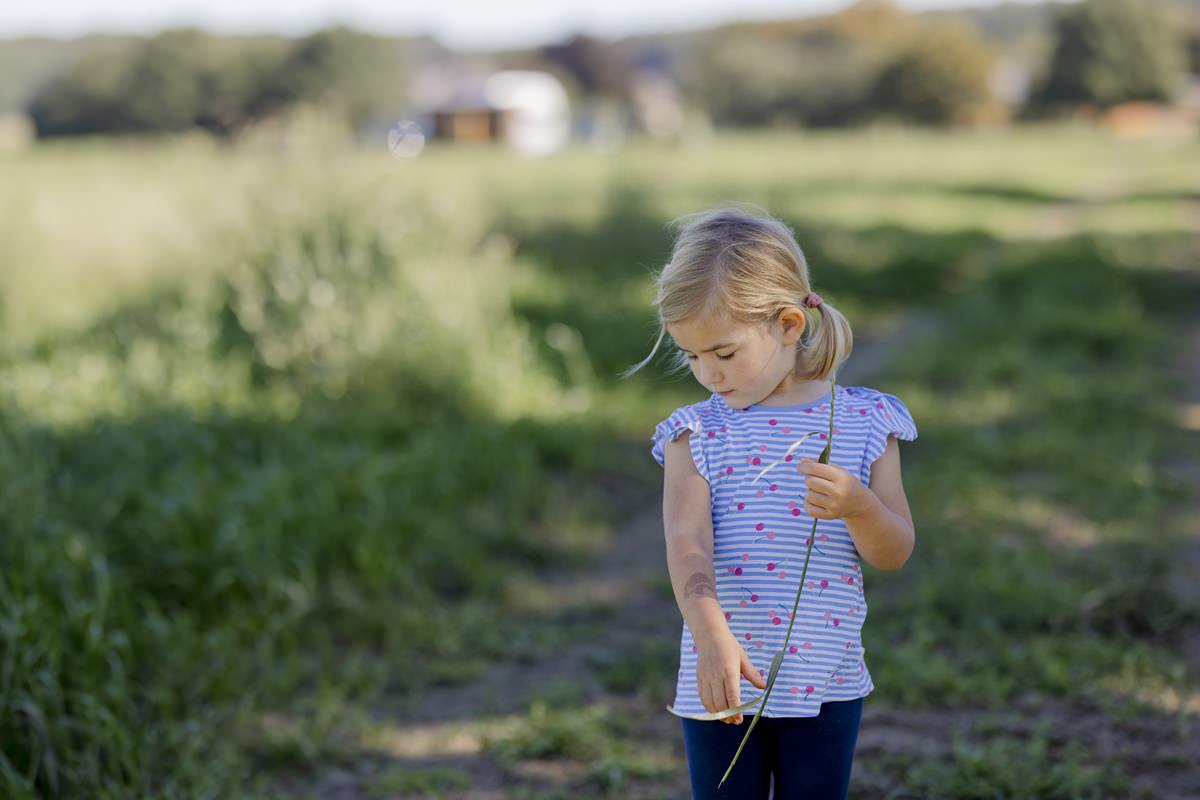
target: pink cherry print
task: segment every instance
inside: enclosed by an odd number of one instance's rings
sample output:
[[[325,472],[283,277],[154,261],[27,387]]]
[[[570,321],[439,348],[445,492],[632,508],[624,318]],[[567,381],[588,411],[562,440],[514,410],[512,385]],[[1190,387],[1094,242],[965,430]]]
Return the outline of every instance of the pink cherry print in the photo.
[[[859,411],[860,415],[865,415],[867,412],[867,410],[865,409],[860,409]]]
[[[838,627],[840,624],[840,619],[836,618],[832,620],[834,627]]]
[[[777,625],[781,624],[782,621],[780,617],[777,616],[772,618],[772,620],[773,624]]]
[[[759,446],[760,452],[767,452],[769,449],[767,445],[761,445]]]
[[[730,612],[725,612],[724,615],[726,620],[728,621],[732,618],[732,613]]]
[[[796,686],[792,686],[789,691],[793,694],[798,694],[800,690],[800,687]]]
[[[772,562],[768,562],[767,566],[767,570],[772,572],[775,568],[775,564]]]
[[[772,484],[768,487],[770,491],[775,491],[777,490],[777,486],[776,484]]]
[[[805,409],[805,413],[811,414],[813,410],[814,409]]]
[[[807,583],[807,588],[811,589],[815,587],[815,583],[814,581],[810,579]]]
[[[795,508],[797,505],[796,501],[792,500],[790,501],[789,501],[787,505],[791,508]]]
[[[789,454],[785,456],[785,461],[789,462],[793,460],[793,455]]]
[[[773,531],[767,533],[767,539],[770,540],[774,540],[776,537],[776,533]]]
[[[760,489],[756,491],[756,496],[759,497],[763,497],[766,493],[761,489]]]
[[[830,619],[832,615],[832,611],[827,611],[824,613],[824,617],[827,621],[828,620]]]
[[[763,640],[759,640],[755,642],[755,647],[758,648],[762,648],[763,646]]]
[[[697,652],[697,648],[696,645],[693,645],[692,647],[692,651],[693,653]]]
[[[811,694],[814,690],[815,692],[815,687],[812,685],[806,685],[805,690],[806,694]]]
[[[848,577],[847,581],[849,585],[854,585],[855,581],[855,577]]]
[[[747,600],[743,599],[739,601],[739,606],[743,608],[747,607]]]
[[[776,419],[771,419],[767,421],[769,425],[774,426],[778,423]]]
[[[745,504],[741,502],[740,501],[737,505],[737,509],[740,510],[744,510],[745,506]]]
[[[751,640],[752,636],[750,632],[746,632],[745,634],[745,638],[747,641]]]
[[[812,649],[813,645],[812,642],[804,642],[803,641],[802,646],[807,649]]]
[[[750,558],[750,554],[748,553],[743,553],[742,555],[742,559],[744,562],[749,560]]]
[[[780,571],[779,575],[780,579],[785,579],[787,576],[787,572],[785,571]]]
[[[836,682],[840,685],[844,684],[844,679],[840,676],[839,675]]]
[[[761,460],[759,457],[755,456],[752,460],[752,464],[756,465],[756,466],[761,464]]]
[[[732,573],[734,572],[734,568],[732,565],[728,565],[730,566],[727,566],[727,571],[728,573]]]
[[[793,654],[797,653],[798,648],[794,645],[790,645],[792,646],[789,646],[789,651],[792,655]]]
[[[726,472],[728,474],[733,474],[734,471],[732,466],[728,466],[730,467],[727,467]]]
[[[877,401],[875,405],[876,407],[877,408],[882,409],[883,407],[883,403]]]
[[[793,516],[799,516],[801,512],[799,508],[793,508],[791,512]]]
[[[743,574],[743,569],[740,567],[736,567],[734,570],[734,574],[739,576]]]
[[[790,433],[790,427],[785,425],[782,429],[782,433],[786,434]]]
[[[707,435],[709,439],[710,438],[715,438],[716,434],[715,431],[708,431]]]
[[[760,522],[756,524],[755,528],[757,531],[761,531],[765,528],[765,524],[761,522]]]
[[[757,602],[759,597],[757,594],[752,594],[750,600],[751,598],[751,602]]]
[[[827,434],[823,432],[822,432],[820,433],[819,434],[819,438],[823,439],[827,438]]]
[[[819,538],[822,542],[828,542],[829,538],[828,534],[822,533]]]

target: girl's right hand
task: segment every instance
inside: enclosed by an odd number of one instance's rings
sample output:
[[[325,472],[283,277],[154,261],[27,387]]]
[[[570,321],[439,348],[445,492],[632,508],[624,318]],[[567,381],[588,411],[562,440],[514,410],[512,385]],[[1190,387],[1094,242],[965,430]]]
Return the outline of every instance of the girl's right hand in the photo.
[[[751,662],[749,656],[728,629],[705,645],[697,645],[698,654],[696,671],[698,692],[706,711],[714,713],[739,705],[742,701],[740,697],[740,679],[744,675],[755,687],[766,690],[766,679]],[[742,713],[718,721],[730,724],[741,724],[743,720]]]

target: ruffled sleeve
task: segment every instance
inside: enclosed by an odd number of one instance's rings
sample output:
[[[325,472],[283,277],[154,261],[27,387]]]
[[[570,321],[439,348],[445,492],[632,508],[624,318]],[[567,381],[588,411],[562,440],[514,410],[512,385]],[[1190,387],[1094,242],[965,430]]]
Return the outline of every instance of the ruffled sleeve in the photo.
[[[871,412],[872,422],[864,456],[863,468],[864,474],[868,473],[872,464],[884,453],[889,435],[894,436],[898,439],[909,441],[915,440],[918,434],[914,419],[903,402],[894,395],[877,391]]]
[[[652,443],[651,454],[660,465],[665,467],[665,456],[664,447],[666,442],[676,440],[685,430],[690,430],[689,444],[693,461],[699,474],[709,481],[708,464],[704,443],[706,434],[701,416],[693,407],[685,406],[677,409],[657,425],[651,439]]]

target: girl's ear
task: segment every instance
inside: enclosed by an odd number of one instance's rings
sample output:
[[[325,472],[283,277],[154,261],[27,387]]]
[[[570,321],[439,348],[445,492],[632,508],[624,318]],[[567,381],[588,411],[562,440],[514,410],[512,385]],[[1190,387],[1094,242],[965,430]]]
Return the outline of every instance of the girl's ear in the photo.
[[[807,325],[807,318],[800,310],[794,307],[787,307],[780,312],[778,319],[779,324],[782,326],[782,333],[784,337],[795,336],[794,341],[788,344],[793,344],[800,339]]]

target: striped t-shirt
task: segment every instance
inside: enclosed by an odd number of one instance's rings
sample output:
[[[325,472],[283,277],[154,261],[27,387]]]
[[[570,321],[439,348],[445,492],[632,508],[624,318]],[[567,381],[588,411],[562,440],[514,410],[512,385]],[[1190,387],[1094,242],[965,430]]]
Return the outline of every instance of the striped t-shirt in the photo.
[[[695,466],[710,485],[716,589],[729,628],[764,677],[776,652],[783,646],[801,574],[813,518],[804,512],[805,475],[794,468],[805,455],[817,460],[828,440],[831,393],[809,403],[784,406],[753,405],[735,410],[716,392],[707,400],[678,408],[656,426],[651,455],[663,466],[665,442],[690,429],[689,444]],[[763,714],[768,717],[816,717],[823,702],[865,698],[874,689],[860,634],[868,610],[859,555],[843,519],[818,520],[803,590],[788,648]],[[916,422],[896,396],[865,387],[838,387],[830,463],[845,468],[868,486],[872,464],[885,450],[888,435],[910,441],[917,438]],[[696,646],[685,620],[683,627],[674,708],[684,714],[706,712],[696,686]],[[762,693],[743,676],[739,695],[743,701]],[[788,447],[810,431],[820,431],[784,457]],[[777,464],[756,481],[760,470],[778,460]]]

